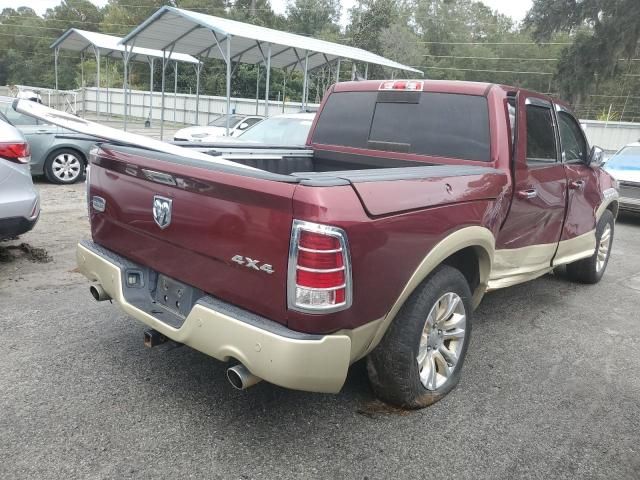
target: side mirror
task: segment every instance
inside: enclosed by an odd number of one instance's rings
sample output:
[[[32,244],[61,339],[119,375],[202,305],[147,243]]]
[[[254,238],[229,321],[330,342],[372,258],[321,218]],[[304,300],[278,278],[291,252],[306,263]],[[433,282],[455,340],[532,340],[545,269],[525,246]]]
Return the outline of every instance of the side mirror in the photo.
[[[589,156],[587,161],[587,165],[594,168],[599,167],[604,163],[604,150],[597,146],[593,146],[590,151]]]
[[[243,130],[247,128],[248,128],[249,124],[245,122],[244,122],[240,124],[238,128],[241,130]]]

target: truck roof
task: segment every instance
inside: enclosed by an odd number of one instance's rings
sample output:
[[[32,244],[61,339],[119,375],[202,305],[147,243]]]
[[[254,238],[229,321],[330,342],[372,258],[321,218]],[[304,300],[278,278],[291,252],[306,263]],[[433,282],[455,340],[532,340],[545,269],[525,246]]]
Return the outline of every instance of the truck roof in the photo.
[[[422,82],[422,91],[429,92],[451,93],[473,95],[486,96],[491,88],[498,88],[505,92],[517,92],[521,91],[533,93],[544,96],[556,103],[572,110],[570,104],[560,99],[528,90],[523,88],[500,84],[481,82],[450,80],[407,79],[402,79],[388,80],[372,80],[341,82],[334,85],[334,92],[373,91],[379,90],[382,83],[386,83],[391,81],[408,82]]]
[[[485,95],[489,88],[496,84],[491,83],[462,81],[410,79],[405,81],[418,82],[422,82],[423,86],[422,91],[434,91],[446,93],[459,93],[473,95]],[[376,91],[380,89],[381,84],[391,80],[368,80],[364,81],[359,81],[341,82],[335,85],[334,92],[361,91]],[[516,88],[507,87],[503,87],[510,90]],[[400,78],[394,81],[402,81]]]

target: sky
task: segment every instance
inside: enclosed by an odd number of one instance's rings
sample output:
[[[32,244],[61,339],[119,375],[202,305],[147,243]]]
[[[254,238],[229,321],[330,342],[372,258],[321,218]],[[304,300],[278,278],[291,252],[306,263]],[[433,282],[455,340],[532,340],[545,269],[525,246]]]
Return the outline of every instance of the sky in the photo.
[[[533,0],[483,0],[486,5],[493,9],[510,17],[516,21],[522,21]],[[27,5],[35,9],[39,14],[43,14],[46,10],[59,4],[61,0],[0,0],[0,11],[4,8],[9,7],[16,8],[16,6]],[[272,7],[278,13],[284,13],[286,8],[287,0],[271,0]],[[342,24],[347,23],[347,12],[354,4],[356,0],[342,0],[343,13]],[[101,6],[106,4],[108,0],[90,0],[95,4]]]

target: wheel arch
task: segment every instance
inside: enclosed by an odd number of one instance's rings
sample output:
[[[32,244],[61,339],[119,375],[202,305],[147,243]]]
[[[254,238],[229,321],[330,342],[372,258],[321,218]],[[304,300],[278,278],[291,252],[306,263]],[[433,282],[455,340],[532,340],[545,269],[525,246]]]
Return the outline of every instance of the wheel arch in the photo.
[[[368,347],[366,353],[376,347],[401,308],[409,297],[424,280],[439,266],[445,264],[458,268],[470,284],[473,308],[478,306],[486,290],[489,279],[495,248],[495,237],[489,229],[479,226],[470,226],[455,231],[436,244],[419,264],[386,316],[382,318]]]
[[[600,219],[602,215],[606,210],[610,210],[614,216],[614,220],[616,219],[619,212],[619,194],[617,190],[613,188],[608,188],[603,193],[603,199],[602,201],[596,210],[595,215],[596,224]]]
[[[606,210],[608,210],[612,212],[615,221],[617,218],[619,211],[619,204],[618,200],[614,200],[607,205]]]

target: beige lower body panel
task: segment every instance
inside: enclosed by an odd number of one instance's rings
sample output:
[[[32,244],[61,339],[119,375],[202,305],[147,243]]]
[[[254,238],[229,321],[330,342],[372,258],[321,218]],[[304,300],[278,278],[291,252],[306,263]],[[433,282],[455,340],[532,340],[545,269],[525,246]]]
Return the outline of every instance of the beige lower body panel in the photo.
[[[551,271],[556,266],[567,264],[594,255],[596,241],[595,229],[584,234],[568,240],[564,240],[558,243],[534,245],[515,249],[504,249],[496,250],[488,286],[488,290],[494,290],[511,286],[537,278]]]
[[[568,240],[561,241],[558,246],[557,252],[553,261],[553,266],[568,264],[581,259],[590,257],[594,254],[596,246],[596,236],[595,229],[584,234]]]
[[[369,334],[365,328],[325,336],[312,340],[303,340],[281,336],[216,311],[199,304],[195,305],[180,328],[174,328],[126,301],[123,294],[120,269],[106,259],[81,245],[77,246],[77,258],[79,269],[89,279],[102,285],[103,289],[118,303],[126,313],[173,340],[186,345],[222,361],[234,358],[243,364],[253,374],[271,383],[293,389],[309,391],[334,393],[340,390],[346,378],[349,365],[352,361],[352,336],[358,351],[363,349],[362,343],[368,343],[368,339],[362,339],[362,333]]]

